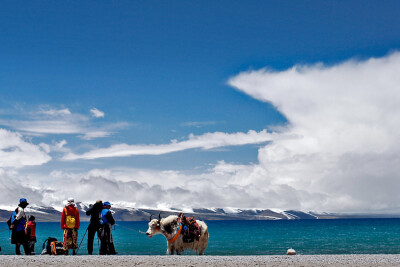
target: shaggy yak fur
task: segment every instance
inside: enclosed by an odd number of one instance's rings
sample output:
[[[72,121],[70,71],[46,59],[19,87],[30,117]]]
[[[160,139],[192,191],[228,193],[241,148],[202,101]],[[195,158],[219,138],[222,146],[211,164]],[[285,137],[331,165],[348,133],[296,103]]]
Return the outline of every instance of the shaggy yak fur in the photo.
[[[167,242],[167,254],[174,255],[175,252],[179,256],[184,250],[189,249],[193,250],[199,255],[203,255],[208,243],[209,234],[208,231],[207,226],[203,221],[197,220],[199,226],[201,231],[200,239],[193,242],[188,243],[184,243],[181,235],[173,242]],[[179,224],[178,221],[178,216],[172,215],[165,218],[154,219],[149,222],[149,227],[146,233],[149,238],[157,234],[163,234],[166,238],[168,240],[172,239],[175,235],[178,229]]]

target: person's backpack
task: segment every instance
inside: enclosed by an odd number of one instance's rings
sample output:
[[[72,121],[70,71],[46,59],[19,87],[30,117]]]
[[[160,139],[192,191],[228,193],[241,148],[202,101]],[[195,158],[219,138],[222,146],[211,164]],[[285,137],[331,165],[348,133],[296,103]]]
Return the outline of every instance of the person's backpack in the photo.
[[[72,229],[74,229],[76,224],[76,219],[74,215],[68,215],[67,208],[65,208],[66,222],[66,224],[67,228]]]
[[[57,239],[53,237],[49,237],[44,241],[43,246],[43,250],[41,254],[42,255],[47,254],[51,255],[51,242],[56,241],[57,241]]]
[[[66,253],[63,246],[63,242],[59,241],[53,241],[50,243],[51,251],[51,255],[65,255]]]

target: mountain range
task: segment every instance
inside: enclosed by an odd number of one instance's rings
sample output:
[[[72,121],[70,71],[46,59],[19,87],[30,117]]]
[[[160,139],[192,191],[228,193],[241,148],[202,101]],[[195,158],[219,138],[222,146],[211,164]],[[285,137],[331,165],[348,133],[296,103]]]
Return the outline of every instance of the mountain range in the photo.
[[[146,208],[136,208],[124,207],[121,205],[115,205],[112,209],[115,220],[120,221],[148,221],[151,215],[156,219],[161,212],[162,218],[172,214],[176,215],[181,212],[184,212],[186,216],[193,216],[197,219],[204,220],[290,220],[339,219],[366,218],[399,218],[400,214],[351,214],[312,212],[307,212],[294,210],[260,209],[234,209],[220,208],[214,209],[200,208],[188,210],[171,209],[167,209],[162,210]],[[53,207],[37,207],[33,206],[26,209],[26,214],[35,216],[37,222],[56,222],[60,221],[61,215],[61,209]],[[80,217],[81,221],[88,221],[89,217],[84,213],[90,206],[83,203],[77,203],[80,213]],[[11,215],[12,209],[0,209],[0,221],[7,221]]]

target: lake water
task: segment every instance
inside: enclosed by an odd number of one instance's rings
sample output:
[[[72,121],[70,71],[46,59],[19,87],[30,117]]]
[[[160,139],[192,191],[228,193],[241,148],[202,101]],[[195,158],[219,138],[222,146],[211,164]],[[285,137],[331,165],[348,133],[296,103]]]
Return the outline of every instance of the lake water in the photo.
[[[288,248],[294,248],[299,254],[400,254],[400,219],[351,219],[341,220],[302,220],[268,221],[207,221],[210,235],[209,243],[205,254],[210,255],[284,255]],[[113,232],[115,247],[119,254],[126,255],[166,255],[166,240],[161,234],[150,239],[137,231],[147,231],[147,222],[118,222]],[[48,237],[55,237],[62,241],[62,231],[59,223],[39,223],[37,225],[37,232],[36,255],[41,253],[43,241]],[[1,231],[0,236],[1,254],[15,254],[15,246],[10,244],[8,231]],[[78,239],[80,244],[88,223],[83,222],[80,229]],[[87,236],[83,240],[79,254],[87,254],[86,244]],[[96,236],[94,250],[98,253],[98,244]],[[1,230],[7,228],[6,223],[0,223]],[[194,254],[189,251],[184,254]]]

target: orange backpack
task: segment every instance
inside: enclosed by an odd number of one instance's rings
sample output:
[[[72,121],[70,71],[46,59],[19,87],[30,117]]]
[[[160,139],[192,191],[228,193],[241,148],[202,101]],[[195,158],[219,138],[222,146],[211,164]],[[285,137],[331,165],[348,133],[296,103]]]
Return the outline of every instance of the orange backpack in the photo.
[[[49,254],[54,255],[65,255],[66,252],[65,251],[63,246],[63,242],[59,241],[52,241],[50,244],[51,249],[51,253]]]

